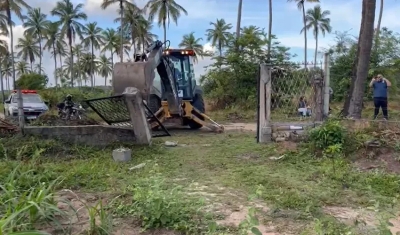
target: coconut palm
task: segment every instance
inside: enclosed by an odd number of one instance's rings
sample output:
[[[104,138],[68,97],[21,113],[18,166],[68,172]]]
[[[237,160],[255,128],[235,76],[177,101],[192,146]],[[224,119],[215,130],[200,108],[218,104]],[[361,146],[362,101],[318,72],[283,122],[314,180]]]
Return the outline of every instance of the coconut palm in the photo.
[[[4,56],[7,55],[8,51],[8,44],[5,40],[1,40],[0,38],[0,60],[1,62],[5,59]],[[3,100],[5,100],[4,87],[3,78],[5,78],[1,75],[3,75],[2,68],[2,63],[0,63],[0,78],[1,88],[2,96]]]
[[[94,49],[100,49],[100,47],[103,42],[102,29],[98,27],[96,22],[92,22],[94,23],[89,23],[84,26],[82,33],[82,39],[81,37],[82,42],[86,48],[90,47],[91,51],[91,58],[94,58]],[[91,80],[94,81],[94,65],[95,61],[92,60],[91,65],[91,70],[90,74],[91,76]]]
[[[224,19],[217,19],[216,22],[210,22],[210,25],[214,27],[206,30],[207,40],[211,42],[212,46],[217,46],[219,53],[220,57],[222,57],[222,51],[223,47],[227,45],[228,39],[230,34],[229,30],[233,28],[231,24],[227,24]]]
[[[90,53],[84,53],[81,55],[80,64],[82,71],[82,73],[84,73],[91,77],[94,75],[91,73],[95,73],[95,70],[92,70],[92,66],[94,62],[95,68],[96,70],[97,68],[97,61],[95,57],[95,56]],[[91,79],[91,86],[94,87],[95,85],[95,80],[93,79]]]
[[[237,23],[236,28],[236,38],[238,39],[240,37],[241,25],[241,20],[242,10],[243,0],[239,0],[238,5]]]
[[[5,12],[4,11],[0,11],[0,35],[3,36],[8,36],[9,34],[8,25],[7,21],[8,22],[7,16]]]
[[[331,14],[329,10],[323,11],[322,10],[319,4],[313,8],[307,10],[306,19],[306,24],[305,28],[302,29],[302,32],[305,31],[312,29],[316,44],[314,59],[314,67],[316,67],[318,50],[318,37],[320,33],[321,33],[324,37],[326,33],[330,33],[332,29],[330,25],[330,18],[327,17]]]
[[[86,52],[84,47],[83,44],[78,44],[73,47],[73,54],[77,59],[76,58],[75,68],[76,68],[74,73],[75,73],[77,77],[80,82],[80,86],[82,86],[82,70],[80,61],[82,56],[80,56]]]
[[[110,6],[114,4],[119,3],[119,10],[120,18],[123,19],[125,11],[124,8],[129,6],[134,7],[140,9],[134,4],[130,2],[132,1],[126,0],[103,0],[103,2],[101,5],[102,9],[106,9]],[[120,41],[122,42],[126,41],[124,39],[124,33],[122,29],[124,28],[123,21],[120,21],[121,25],[120,26]],[[122,43],[121,42],[119,51],[121,52],[124,51],[124,44]],[[120,62],[123,62],[123,53],[120,53]]]
[[[3,77],[5,77],[7,85],[7,89],[9,90],[11,89],[10,82],[10,78],[12,78],[13,74],[12,61],[13,59],[9,51],[8,50],[2,58],[1,63],[1,73]]]
[[[152,27],[153,29],[153,24],[147,20],[144,19],[139,22],[137,30],[137,38],[136,40],[137,46],[142,48],[142,52],[145,52],[145,50],[151,43],[155,41],[158,37],[156,34],[151,33]]]
[[[16,64],[16,71],[18,76],[20,76],[24,74],[30,73],[32,71],[29,67],[29,64],[25,61],[18,61]]]
[[[17,46],[16,44],[15,49],[20,50],[17,52],[17,56],[25,61],[29,61],[30,63],[31,71],[33,71],[33,64],[35,61],[35,57],[40,57],[40,52],[38,44],[37,46],[38,40],[32,35],[26,35],[23,37],[18,39]]]
[[[107,58],[103,53],[103,56],[102,54],[98,60],[97,59],[98,65],[98,71],[99,75],[103,77],[104,79],[104,86],[108,85],[107,84],[107,79],[112,73],[112,64],[110,58]]]
[[[103,43],[101,51],[101,53],[104,53],[106,51],[110,51],[111,56],[111,60],[112,66],[114,65],[114,61],[113,57],[116,52],[115,48],[118,46],[118,36],[115,30],[111,28],[108,28],[102,32],[103,39]]]
[[[7,16],[7,24],[9,28],[10,38],[10,51],[11,55],[14,55],[14,49],[13,38],[14,40],[13,29],[14,23],[12,19],[12,14],[13,12],[15,16],[21,20],[23,20],[23,8],[30,9],[30,6],[23,0],[4,0],[0,2],[0,11],[5,11]],[[13,75],[13,82],[15,88],[16,73],[15,75],[15,61],[13,57],[12,61]]]
[[[315,3],[319,3],[319,0],[286,0],[289,2],[295,2],[297,5],[298,9],[302,11],[303,17],[303,21],[304,29],[306,26],[306,15],[305,6],[305,2]],[[305,42],[304,55],[304,64],[306,70],[307,68],[307,32],[308,31],[304,30],[304,38]]]
[[[58,2],[56,6],[51,12],[52,15],[60,18],[58,22],[61,27],[61,34],[63,38],[66,35],[68,39],[68,43],[70,51],[70,57],[71,63],[70,61],[71,68],[70,66],[71,83],[72,87],[74,86],[73,69],[73,62],[72,43],[77,35],[81,35],[81,30],[84,26],[78,20],[87,20],[87,15],[82,11],[84,6],[83,4],[77,4],[76,6],[69,0],[63,0]]]
[[[55,86],[58,87],[58,77],[56,72],[57,68],[57,56],[56,45],[61,39],[62,41],[58,23],[54,22],[49,22],[46,27],[45,32],[45,37],[46,41],[44,46],[43,49],[46,49],[50,51],[54,60],[54,72],[55,82]]]
[[[123,25],[124,25],[121,31],[123,31],[125,35],[128,34],[131,41],[131,46],[133,46],[133,53],[135,56],[136,52],[136,47],[135,42],[137,38],[137,35],[140,22],[145,20],[145,19],[142,14],[142,10],[138,9],[137,7],[132,5],[128,5],[124,10],[123,18],[119,17],[115,19],[115,22],[118,22],[123,21]]]
[[[167,23],[170,24],[171,20],[177,25],[178,24],[178,20],[182,12],[186,15],[188,14],[186,10],[180,5],[173,0],[149,0],[145,6],[144,10],[148,13],[150,22],[153,22],[154,19],[157,18],[158,24],[159,27],[163,26],[164,34],[164,42],[167,41],[166,28],[167,30]]]
[[[195,64],[198,60],[197,55],[200,55],[203,59],[203,47],[201,43],[199,42],[203,40],[202,38],[197,38],[194,36],[194,32],[192,32],[189,34],[184,35],[182,40],[180,44],[178,45],[180,48],[192,50],[196,53],[196,55],[193,60],[193,61]]]
[[[36,8],[29,10],[27,16],[24,17],[24,21],[23,25],[26,29],[24,33],[26,35],[31,35],[36,38],[38,39],[39,47],[39,66],[42,67],[42,55],[43,57],[42,48],[42,40],[45,34],[46,28],[47,30],[49,23],[50,25],[50,21],[46,19],[47,15],[43,13],[42,13],[40,8]],[[39,71],[39,74],[41,74],[41,71]]]
[[[272,0],[269,0],[269,17],[268,34],[268,39],[267,56],[267,62],[270,63],[271,61],[271,55],[272,37],[272,19],[273,21],[272,13],[273,15],[272,6]]]

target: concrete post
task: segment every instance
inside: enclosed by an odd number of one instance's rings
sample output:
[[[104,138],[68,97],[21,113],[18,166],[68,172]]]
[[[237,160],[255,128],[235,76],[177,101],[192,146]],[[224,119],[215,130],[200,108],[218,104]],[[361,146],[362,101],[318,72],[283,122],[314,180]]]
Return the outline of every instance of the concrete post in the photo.
[[[25,125],[25,120],[23,106],[23,101],[21,89],[17,89],[17,99],[18,115],[19,127],[22,132]]]
[[[142,97],[140,92],[137,88],[133,87],[127,87],[123,93],[129,113],[136,139],[137,144],[147,145],[151,145],[151,137],[152,137],[149,125],[146,116],[145,112],[145,108],[143,104]]]
[[[271,68],[269,65],[261,64],[260,67],[260,77],[259,106],[260,104],[259,111],[259,115],[258,120],[259,118],[258,133],[258,143],[268,143],[272,141],[271,122],[270,124],[271,118],[270,116],[271,112]]]
[[[323,115],[324,113],[324,118],[326,118],[329,116],[329,112],[330,94],[330,58],[328,53],[325,53],[324,56],[324,100],[323,98],[324,104],[323,111],[324,109]]]
[[[323,109],[324,111],[323,102],[323,91],[324,87],[323,82],[323,78],[319,75],[314,75],[313,84],[314,88],[314,92],[315,112],[315,121],[319,122],[323,121]]]

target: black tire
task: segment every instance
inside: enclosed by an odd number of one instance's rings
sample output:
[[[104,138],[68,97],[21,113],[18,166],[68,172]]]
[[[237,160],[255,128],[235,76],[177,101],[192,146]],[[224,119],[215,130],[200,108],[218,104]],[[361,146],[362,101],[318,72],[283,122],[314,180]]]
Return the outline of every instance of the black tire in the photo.
[[[192,102],[192,106],[198,110],[202,113],[205,113],[205,107],[203,95],[198,93],[199,94],[196,94]],[[199,129],[203,126],[200,124],[199,124],[193,120],[188,120],[188,124],[191,129]],[[205,120],[203,116],[199,115],[194,112],[193,113],[195,116],[204,121]]]

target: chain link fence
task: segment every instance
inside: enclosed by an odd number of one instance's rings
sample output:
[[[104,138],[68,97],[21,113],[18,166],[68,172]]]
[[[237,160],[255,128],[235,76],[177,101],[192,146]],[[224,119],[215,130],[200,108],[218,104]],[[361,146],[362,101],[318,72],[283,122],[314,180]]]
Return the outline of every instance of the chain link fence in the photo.
[[[316,81],[323,78],[322,62],[313,65],[313,67],[307,70],[304,69],[304,64],[276,64],[272,66],[271,75],[271,122],[314,122],[316,117],[317,110],[318,95],[321,96],[322,94],[317,92],[318,88]]]

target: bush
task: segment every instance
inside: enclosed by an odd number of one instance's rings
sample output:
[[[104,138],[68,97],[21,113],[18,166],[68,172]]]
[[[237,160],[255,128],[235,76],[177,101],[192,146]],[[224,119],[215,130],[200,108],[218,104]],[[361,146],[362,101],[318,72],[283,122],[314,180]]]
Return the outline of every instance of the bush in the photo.
[[[28,74],[24,74],[20,76],[20,77],[16,82],[16,86],[21,89],[36,90],[41,90],[45,88],[48,81],[48,77],[46,75],[42,75],[35,73],[30,73]]]
[[[309,139],[314,145],[318,150],[324,150],[331,146],[339,144],[341,145],[345,142],[346,136],[346,131],[343,126],[339,121],[333,120],[328,120],[328,121],[324,123],[320,126],[313,129],[309,132]]]

